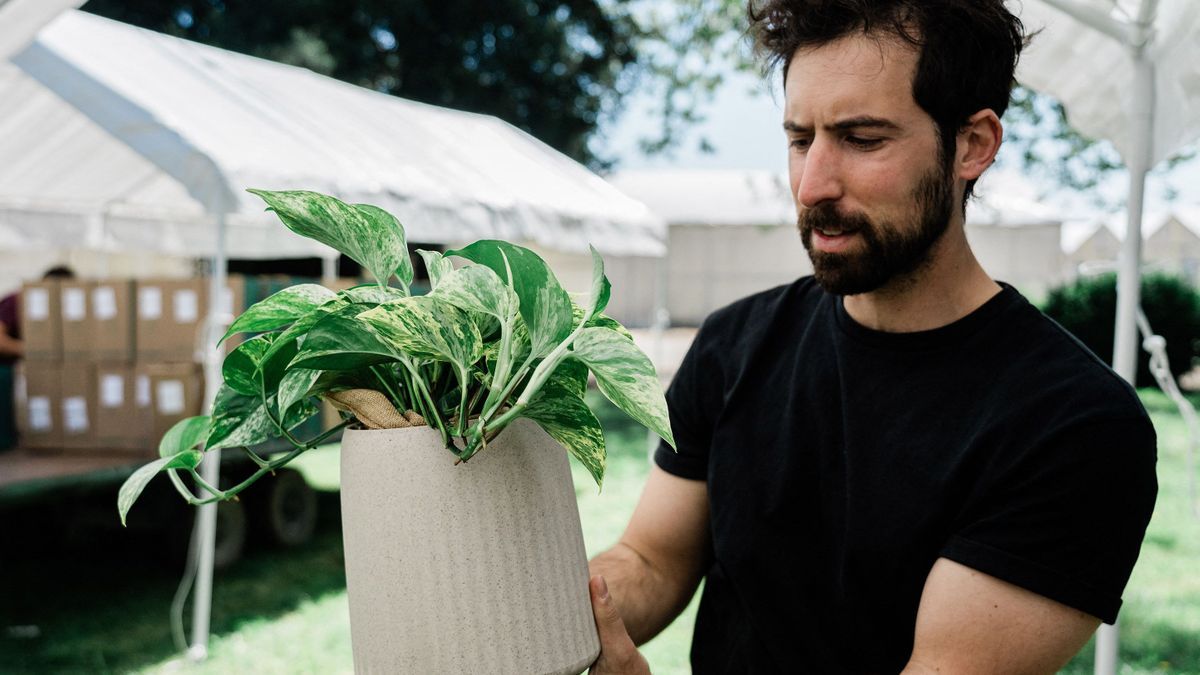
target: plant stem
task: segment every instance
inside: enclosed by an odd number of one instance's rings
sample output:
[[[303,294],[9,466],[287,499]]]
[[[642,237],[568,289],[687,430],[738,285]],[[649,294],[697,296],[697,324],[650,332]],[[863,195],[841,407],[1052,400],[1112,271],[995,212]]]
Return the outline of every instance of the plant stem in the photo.
[[[190,489],[185,485],[179,477],[177,469],[168,469],[167,474],[179,494],[190,503],[201,498],[194,496]]]
[[[395,406],[400,407],[404,405],[404,402],[385,378],[380,373],[377,366],[370,366],[371,371],[381,383],[390,397]],[[403,413],[403,409],[399,412]]]
[[[266,466],[261,468],[241,483],[225,491],[218,490],[208,486],[215,496],[209,498],[201,499],[189,495],[187,501],[193,505],[203,505],[231,498],[255,482],[264,475],[284,466],[309,448],[301,447],[293,450],[282,458],[269,462]]]

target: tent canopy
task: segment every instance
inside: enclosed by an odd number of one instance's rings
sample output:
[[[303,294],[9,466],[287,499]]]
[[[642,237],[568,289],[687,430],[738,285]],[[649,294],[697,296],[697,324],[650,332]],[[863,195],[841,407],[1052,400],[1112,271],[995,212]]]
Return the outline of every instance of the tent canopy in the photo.
[[[413,242],[456,243],[481,238],[501,238],[568,252],[586,252],[589,242],[607,254],[663,256],[666,226],[646,208],[566,156],[496,118],[416,103],[334,80],[302,69],[217,49],[71,10],[47,25],[32,43],[0,67],[0,204],[0,231],[13,230],[27,246],[73,244],[106,250],[152,250],[200,257],[215,249],[215,219],[225,216],[230,257],[265,258],[332,254],[327,248],[288,233],[246,188],[317,190],[350,201],[376,204],[398,216]]]
[[[1065,3],[1021,2],[1021,19],[1029,31],[1045,29],[1022,55],[1017,78],[1029,87],[1054,96],[1066,105],[1072,126],[1091,138],[1109,139],[1127,162],[1137,144],[1133,132],[1130,99],[1138,93],[1129,85],[1135,78],[1134,60],[1128,48],[1112,36],[1083,24],[1079,17],[1091,15],[1097,23],[1127,24],[1136,20],[1140,8],[1146,0],[1071,0]],[[1200,137],[1200,2],[1195,0],[1160,0],[1156,5],[1153,27],[1147,36],[1153,38],[1145,56],[1155,64],[1153,134],[1149,164],[1154,165]],[[1053,4],[1077,7],[1075,17]]]

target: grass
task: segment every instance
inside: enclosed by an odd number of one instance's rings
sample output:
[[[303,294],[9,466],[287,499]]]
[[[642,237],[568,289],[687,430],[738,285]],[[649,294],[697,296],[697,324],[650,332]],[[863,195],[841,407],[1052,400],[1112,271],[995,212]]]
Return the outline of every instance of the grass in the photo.
[[[166,614],[182,567],[179,535],[190,521],[190,511],[170,500],[140,503],[130,515],[131,525],[159,516],[177,525],[166,532],[117,529],[111,488],[74,494],[55,493],[52,500],[0,512],[5,534],[0,559],[0,671],[7,673],[227,673],[232,672],[351,673],[352,667],[336,492],[322,493],[322,519],[315,541],[294,551],[255,549],[235,568],[218,574],[214,586],[213,631],[208,661],[196,665],[179,659],[171,638]],[[1137,566],[1125,595],[1121,641],[1122,673],[1200,673],[1200,525],[1189,512],[1185,458],[1187,440],[1183,424],[1168,400],[1158,392],[1141,393],[1159,431],[1160,498]],[[583,470],[573,467],[586,547],[591,556],[616,542],[635,505],[649,465],[647,435],[612,407],[597,405],[610,450],[609,468],[602,494]],[[695,600],[685,614],[643,649],[656,675],[687,673]],[[329,447],[303,456],[301,466],[313,483],[328,490],[337,486],[337,449]],[[1063,672],[1075,675],[1093,672],[1090,644]]]

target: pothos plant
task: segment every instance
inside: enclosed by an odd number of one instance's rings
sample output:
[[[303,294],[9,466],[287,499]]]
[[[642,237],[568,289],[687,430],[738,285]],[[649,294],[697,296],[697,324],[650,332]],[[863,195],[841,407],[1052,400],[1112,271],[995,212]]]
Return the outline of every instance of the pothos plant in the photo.
[[[371,389],[383,393],[398,411],[414,411],[439,432],[444,447],[459,462],[468,461],[509,424],[520,417],[532,419],[577,459],[601,486],[605,467],[605,446],[600,424],[583,399],[590,371],[602,393],[618,407],[674,446],[664,398],[653,366],[623,326],[603,313],[611,292],[601,256],[592,248],[593,273],[590,290],[569,295],[543,260],[531,250],[504,241],[484,240],[444,253],[418,250],[428,270],[431,289],[426,295],[412,295],[413,270],[402,225],[394,216],[373,205],[349,204],[315,192],[252,190],[292,231],[330,246],[362,265],[376,282],[336,292],[312,283],[289,287],[250,307],[231,324],[222,341],[235,333],[255,333],[224,358],[222,383],[209,416],[192,417],[175,424],[160,441],[160,458],[138,469],[119,489],[118,504],[121,522],[152,477],[164,471],[183,498],[196,505],[233,498],[245,488],[356,421],[351,417],[311,439],[296,438],[295,429],[317,413],[320,396],[350,389]],[[259,469],[243,482],[223,490],[204,481],[196,469],[208,450],[239,447]],[[293,449],[275,458],[263,457],[252,448],[277,437],[286,440]],[[190,474],[200,495],[187,486],[180,474]]]

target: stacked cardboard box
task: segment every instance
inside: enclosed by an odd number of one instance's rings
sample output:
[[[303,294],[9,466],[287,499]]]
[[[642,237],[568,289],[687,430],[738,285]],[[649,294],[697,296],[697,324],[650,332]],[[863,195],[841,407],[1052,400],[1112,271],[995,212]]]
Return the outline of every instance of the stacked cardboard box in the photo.
[[[204,401],[202,361],[205,347],[220,337],[202,335],[209,302],[208,279],[89,280],[55,280],[27,283],[24,287],[22,327],[27,355],[16,374],[18,428],[23,446],[45,452],[104,450],[127,451],[148,457],[156,456],[159,438],[179,420],[202,413]],[[231,276],[225,301],[235,315],[268,295],[301,280],[273,276],[250,278]],[[326,429],[341,418],[328,406],[321,417]],[[333,287],[336,291],[356,285],[356,280],[339,280]],[[236,336],[225,343],[231,351],[242,339]]]

